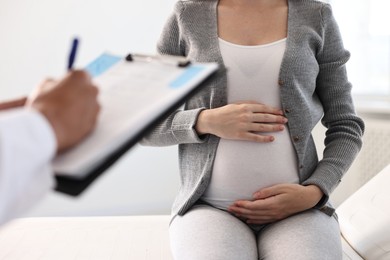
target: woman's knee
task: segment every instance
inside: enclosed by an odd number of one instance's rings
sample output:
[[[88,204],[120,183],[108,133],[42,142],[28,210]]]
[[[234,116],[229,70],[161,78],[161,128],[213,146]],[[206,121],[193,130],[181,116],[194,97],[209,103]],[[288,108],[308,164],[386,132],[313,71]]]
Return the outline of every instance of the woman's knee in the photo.
[[[260,259],[301,259],[320,259],[326,259],[333,260],[342,259],[342,252],[339,225],[336,219],[325,214],[317,210],[312,209],[290,217],[275,223],[269,225],[258,235],[258,244]]]

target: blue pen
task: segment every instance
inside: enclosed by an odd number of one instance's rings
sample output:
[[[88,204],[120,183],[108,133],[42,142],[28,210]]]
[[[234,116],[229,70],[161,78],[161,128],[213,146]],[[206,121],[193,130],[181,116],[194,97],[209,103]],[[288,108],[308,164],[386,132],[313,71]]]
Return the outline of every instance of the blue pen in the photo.
[[[68,70],[72,70],[73,69],[73,65],[75,60],[78,46],[79,41],[78,38],[74,38],[72,43],[72,47],[69,55],[68,64]]]

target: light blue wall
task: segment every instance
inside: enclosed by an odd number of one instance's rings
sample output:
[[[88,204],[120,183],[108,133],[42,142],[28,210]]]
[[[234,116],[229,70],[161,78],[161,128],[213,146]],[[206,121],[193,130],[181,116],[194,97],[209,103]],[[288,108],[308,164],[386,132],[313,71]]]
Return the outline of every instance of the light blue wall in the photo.
[[[29,92],[45,77],[57,77],[65,73],[66,60],[72,36],[77,35],[81,40],[80,49],[76,64],[81,68],[105,50],[115,54],[124,55],[129,52],[154,53],[155,45],[165,20],[173,8],[175,0],[144,0],[140,1],[128,0],[15,0],[0,0],[0,100],[19,96]],[[79,198],[75,199],[54,192],[27,214],[31,216],[66,215],[166,214],[168,214],[179,184],[176,147],[162,148],[147,148],[138,146],[133,149]]]

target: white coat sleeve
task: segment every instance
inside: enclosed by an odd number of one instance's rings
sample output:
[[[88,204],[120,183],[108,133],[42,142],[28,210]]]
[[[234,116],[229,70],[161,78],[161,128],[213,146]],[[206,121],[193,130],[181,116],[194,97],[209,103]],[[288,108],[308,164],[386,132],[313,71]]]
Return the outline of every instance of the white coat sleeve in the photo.
[[[56,151],[56,142],[55,135],[49,123],[45,117],[36,111],[25,109],[14,109],[6,112],[0,112],[0,225],[14,217],[16,217],[39,201],[54,185],[54,179],[52,174],[51,163]]]

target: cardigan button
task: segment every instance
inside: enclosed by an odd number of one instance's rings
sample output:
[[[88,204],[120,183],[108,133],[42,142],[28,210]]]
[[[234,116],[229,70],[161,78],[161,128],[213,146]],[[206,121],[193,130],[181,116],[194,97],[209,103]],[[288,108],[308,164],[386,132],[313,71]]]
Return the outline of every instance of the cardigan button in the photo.
[[[284,112],[287,114],[291,112],[291,110],[289,109],[284,109]]]
[[[278,81],[278,85],[281,86],[285,85],[284,84],[284,81],[280,79]]]
[[[294,136],[293,139],[294,142],[296,142],[300,141],[300,137],[298,136]]]

